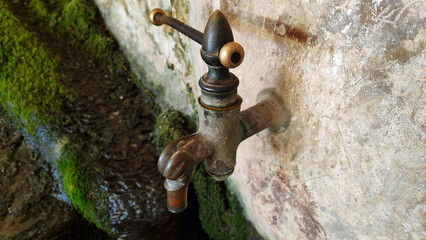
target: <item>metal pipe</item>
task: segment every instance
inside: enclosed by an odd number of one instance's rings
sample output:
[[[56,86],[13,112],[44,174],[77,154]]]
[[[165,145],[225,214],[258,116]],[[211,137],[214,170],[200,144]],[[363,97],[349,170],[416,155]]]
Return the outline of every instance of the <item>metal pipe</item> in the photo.
[[[257,100],[257,104],[245,110],[240,113],[240,122],[243,129],[243,133],[241,137],[241,141],[242,141],[263,130],[269,127],[272,132],[283,132],[288,126],[290,122],[290,116],[289,112],[286,108],[280,97],[272,90],[268,89],[263,89],[258,95]]]
[[[163,10],[157,8],[157,9],[152,10],[150,14],[150,21],[155,25],[159,26],[163,24],[165,24],[175,29],[193,40],[200,44],[202,44],[203,37],[203,33],[195,29],[190,26],[185,24],[178,20],[174,18],[168,17]]]

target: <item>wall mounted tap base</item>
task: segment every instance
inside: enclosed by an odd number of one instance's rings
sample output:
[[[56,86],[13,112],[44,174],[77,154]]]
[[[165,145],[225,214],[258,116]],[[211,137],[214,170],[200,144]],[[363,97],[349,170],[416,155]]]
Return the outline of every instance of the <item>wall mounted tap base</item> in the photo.
[[[261,91],[258,95],[256,99],[257,103],[263,102],[267,103],[270,107],[272,112],[272,123],[269,129],[272,132],[279,133],[283,132],[288,128],[290,121],[290,114],[288,110],[285,106],[284,102],[282,99],[273,89],[269,88],[270,89],[265,89]]]

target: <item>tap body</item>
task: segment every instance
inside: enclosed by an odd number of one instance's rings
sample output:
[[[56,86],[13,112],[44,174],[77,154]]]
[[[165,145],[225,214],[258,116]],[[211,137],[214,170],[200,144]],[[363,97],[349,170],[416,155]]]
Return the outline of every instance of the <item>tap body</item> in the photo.
[[[181,212],[187,207],[187,196],[188,184],[192,181],[193,175],[198,164],[204,160],[207,170],[214,179],[220,181],[226,180],[233,172],[236,164],[237,149],[240,143],[251,136],[267,128],[274,132],[279,132],[284,130],[289,124],[290,118],[288,112],[281,100],[275,92],[268,90],[261,92],[258,96],[258,103],[252,107],[240,112],[242,98],[235,93],[235,101],[227,105],[225,100],[219,101],[224,105],[209,106],[205,104],[208,102],[209,96],[202,95],[198,100],[199,118],[199,130],[195,133],[191,135],[183,137],[171,143],[165,148],[160,156],[159,163],[159,170],[166,178],[165,183],[165,187],[167,191],[168,207],[169,211],[174,212]]]
[[[228,69],[238,66],[244,58],[244,50],[239,44],[234,42],[231,28],[227,20],[221,12],[217,10],[211,15],[205,29],[204,34],[174,19],[167,17],[161,9],[154,9],[150,16],[151,22],[156,25],[167,24],[182,32],[189,37],[202,44],[201,56],[210,69],[200,78],[199,83],[202,95],[198,98],[199,120],[199,128],[197,132],[174,141],[167,146],[160,155],[158,166],[160,173],[166,178],[164,185],[167,191],[167,203],[170,212],[180,212],[186,209],[188,185],[192,180],[196,168],[203,160],[210,175],[218,181],[223,181],[233,173],[236,162],[237,149],[240,143],[251,136],[267,128],[275,132],[283,131],[288,126],[290,119],[289,115],[280,97],[271,90],[263,90],[258,94],[257,104],[241,112],[242,99],[236,91],[240,80],[233,74]]]

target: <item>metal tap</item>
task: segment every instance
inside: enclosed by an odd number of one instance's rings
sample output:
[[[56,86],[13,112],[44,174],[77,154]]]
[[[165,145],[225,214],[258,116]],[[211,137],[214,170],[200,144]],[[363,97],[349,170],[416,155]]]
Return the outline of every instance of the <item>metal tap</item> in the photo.
[[[274,132],[282,132],[289,125],[290,117],[280,97],[274,92],[270,90],[261,90],[257,98],[258,102],[255,106],[240,112],[242,99],[237,93],[237,88],[240,80],[228,70],[240,65],[244,58],[244,50],[242,46],[234,41],[231,27],[225,16],[218,9],[211,15],[206,25],[204,34],[183,23],[166,15],[162,9],[153,9],[150,14],[150,22],[158,26],[164,24],[168,25],[184,34],[202,45],[200,52],[202,58],[208,66],[209,71],[200,78],[199,83],[201,90],[201,95],[198,99],[199,117],[199,130],[195,133],[181,138],[170,143],[161,153],[158,164],[159,171],[166,178],[164,185],[167,191],[168,210],[174,213],[183,211],[187,205],[187,197],[188,185],[192,180],[194,172],[198,164],[204,160],[208,172],[215,180],[222,181],[233,173],[236,162],[236,154],[238,146],[242,141],[266,128]]]

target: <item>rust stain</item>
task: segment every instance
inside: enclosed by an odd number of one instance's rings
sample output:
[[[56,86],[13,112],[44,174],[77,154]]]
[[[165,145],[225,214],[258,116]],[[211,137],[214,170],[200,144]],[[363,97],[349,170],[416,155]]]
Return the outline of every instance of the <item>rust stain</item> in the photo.
[[[326,236],[326,234],[324,230],[320,224],[315,218],[315,214],[314,210],[315,206],[315,203],[307,199],[310,199],[309,192],[306,186],[303,186],[303,191],[299,191],[297,187],[291,185],[286,175],[278,171],[277,175],[279,180],[272,180],[273,196],[277,202],[281,202],[281,205],[273,210],[280,215],[285,214],[282,204],[287,203],[290,205],[292,210],[300,214],[300,217],[297,217],[296,221],[298,225],[301,232],[303,232],[308,239],[317,239]]]
[[[238,10],[234,9],[227,9],[227,6],[224,6],[224,11],[226,12],[228,20],[232,23],[233,26],[244,25],[250,25],[250,27],[260,28],[270,33],[274,34],[274,36],[282,38],[286,38],[303,44],[315,44],[317,40],[317,36],[312,35],[306,32],[299,27],[289,25],[281,21],[274,20],[270,18],[261,16],[257,16],[250,14],[244,13]]]
[[[283,37],[288,37],[289,39],[297,41],[301,43],[307,43],[308,41],[308,39],[313,39],[313,36],[311,36],[300,29],[296,28],[284,23],[277,21],[275,24],[275,29],[274,33],[278,36]],[[284,34],[281,33],[280,30],[275,30],[277,29],[281,29],[284,28],[285,30]]]
[[[295,185],[291,184],[288,176],[283,173],[283,169],[281,166],[281,169],[267,177],[252,176],[247,183],[252,199],[259,199],[262,205],[272,205],[273,208],[268,220],[269,224],[275,228],[278,229],[282,228],[282,221],[293,221],[298,227],[299,232],[305,235],[306,239],[325,239],[327,235],[320,223],[316,219],[316,212],[315,214],[316,204],[310,199],[313,199],[306,185]],[[293,177],[299,176],[298,169],[292,167]],[[272,192],[265,195],[263,191],[268,188]]]

